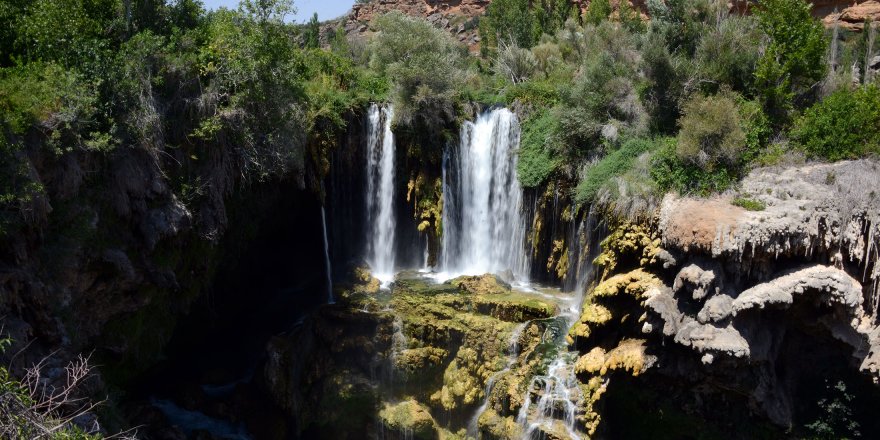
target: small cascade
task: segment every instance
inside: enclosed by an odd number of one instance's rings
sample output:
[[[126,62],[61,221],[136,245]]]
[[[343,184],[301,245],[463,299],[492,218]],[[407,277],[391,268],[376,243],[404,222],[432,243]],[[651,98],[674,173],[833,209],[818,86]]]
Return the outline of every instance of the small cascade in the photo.
[[[374,104],[370,108],[368,116],[367,177],[367,219],[369,224],[367,259],[374,276],[386,286],[393,280],[395,267],[395,233],[396,221],[394,211],[395,145],[391,125],[394,113],[391,107],[380,107]]]
[[[577,403],[582,397],[578,381],[574,372],[575,353],[565,352],[556,358],[549,367],[546,375],[534,377],[528,389],[526,399],[517,417],[517,421],[524,429],[524,439],[540,438],[541,428],[551,428],[556,423],[561,422],[570,439],[580,439],[581,435],[576,428],[576,419]],[[537,402],[533,402],[532,394],[539,396]]]
[[[408,341],[403,331],[403,319],[398,315],[393,322],[393,331],[391,345],[391,357],[390,355],[391,367],[389,370],[393,375],[397,365],[397,361],[402,354],[404,350],[406,350],[408,346]]]
[[[479,116],[475,122],[467,122],[462,126],[460,146],[447,148],[443,161],[443,194],[444,200],[443,223],[444,227],[442,271],[453,274],[511,273],[518,281],[527,282],[529,270],[529,259],[525,244],[526,224],[523,215],[523,193],[516,174],[517,160],[516,151],[519,147],[520,129],[516,116],[509,109],[494,109]]]
[[[468,425],[467,432],[468,436],[478,438],[478,428],[479,417],[485,412],[489,405],[491,393],[497,380],[505,374],[509,372],[516,363],[519,355],[519,342],[523,332],[529,323],[529,321],[518,325],[512,332],[508,347],[508,359],[505,368],[492,375],[487,382],[484,392],[484,400],[471,419]]]
[[[330,256],[328,234],[325,208],[322,205],[321,209],[321,213],[323,229],[323,238],[325,262],[326,276],[328,300],[328,303],[332,304],[336,302],[333,294],[332,273],[332,268]]]
[[[573,324],[579,319],[586,291],[594,275],[592,262],[599,251],[600,237],[594,236],[598,227],[597,217],[591,209],[578,225],[571,249],[575,252],[575,268],[574,293],[566,306],[557,318],[557,325],[548,327],[543,340],[552,340],[559,352],[547,368],[547,374],[533,377],[524,397],[524,403],[517,416],[517,422],[523,429],[524,439],[543,438],[544,431],[560,433],[558,427],[562,426],[570,439],[579,439],[583,437],[576,424],[578,404],[583,398],[575,372],[574,367],[578,355],[577,351],[569,351],[565,337]]]

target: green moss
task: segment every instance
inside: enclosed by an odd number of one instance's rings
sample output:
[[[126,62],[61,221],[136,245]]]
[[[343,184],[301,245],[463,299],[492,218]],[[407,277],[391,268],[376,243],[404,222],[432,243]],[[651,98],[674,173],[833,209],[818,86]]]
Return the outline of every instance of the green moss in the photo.
[[[396,404],[390,404],[386,403],[383,409],[379,413],[379,417],[387,429],[408,433],[411,433],[412,438],[422,440],[430,440],[437,439],[439,436],[436,423],[427,408],[426,408],[414,400],[409,400]]]

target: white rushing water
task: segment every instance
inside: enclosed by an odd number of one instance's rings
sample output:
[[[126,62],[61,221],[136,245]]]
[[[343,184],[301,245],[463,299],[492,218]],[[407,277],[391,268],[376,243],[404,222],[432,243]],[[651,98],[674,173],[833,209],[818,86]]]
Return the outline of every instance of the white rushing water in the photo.
[[[387,286],[393,279],[395,267],[395,230],[396,222],[393,203],[394,198],[395,148],[394,136],[391,130],[391,123],[394,115],[392,107],[380,107],[374,104],[370,108],[368,116],[367,175],[367,217],[369,226],[367,260],[374,276]]]
[[[559,328],[550,327],[545,333],[545,338],[554,338],[560,351],[549,365],[546,374],[533,377],[524,397],[524,404],[520,409],[516,420],[523,428],[523,439],[543,438],[544,429],[553,433],[555,426],[564,428],[569,439],[580,439],[585,436],[579,431],[576,419],[579,401],[584,398],[581,391],[574,367],[578,353],[569,351],[564,337],[580,316],[584,298],[587,289],[594,276],[592,263],[599,250],[597,246],[602,236],[594,236],[597,229],[597,217],[591,209],[577,227],[570,250],[575,253],[569,257],[577,263],[573,295],[562,309],[558,319]]]
[[[335,299],[333,294],[332,275],[332,269],[330,257],[328,233],[325,208],[322,205],[321,210],[321,214],[323,229],[323,238],[325,262],[326,280],[327,286],[328,302],[331,304],[335,303]]]
[[[460,146],[447,149],[443,162],[443,196],[444,200],[443,223],[443,247],[442,270],[450,276],[461,274],[510,273],[517,281],[526,282],[528,278],[529,263],[525,240],[526,228],[523,212],[522,190],[516,174],[517,160],[516,151],[519,147],[520,129],[516,116],[507,109],[494,109],[480,115],[475,122],[467,122],[462,126]]]

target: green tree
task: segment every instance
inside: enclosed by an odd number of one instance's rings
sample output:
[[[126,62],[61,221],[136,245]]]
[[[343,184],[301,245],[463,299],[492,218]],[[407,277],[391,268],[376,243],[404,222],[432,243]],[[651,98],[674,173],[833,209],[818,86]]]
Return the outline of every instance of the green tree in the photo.
[[[530,0],[495,0],[487,7],[485,15],[480,19],[479,30],[483,46],[486,50],[498,47],[503,43],[508,44],[512,43],[522,48],[531,48],[535,43],[540,35],[540,26],[530,8]]]
[[[824,77],[826,67],[825,58],[827,43],[821,23],[810,14],[811,5],[803,0],[763,0],[754,10],[762,31],[769,37],[769,42],[762,57],[758,61],[755,73],[755,85],[771,117],[778,122],[784,122],[792,108],[795,95],[809,89]]]
[[[834,93],[824,100],[806,110],[804,114],[796,120],[792,132],[792,139],[811,156],[828,160],[855,159],[871,153],[880,153],[880,88],[874,85],[869,85],[853,91],[844,89]]]
[[[597,25],[603,21],[607,20],[612,11],[612,8],[609,0],[591,0],[588,9],[584,17],[584,21],[593,25]]]
[[[304,44],[306,48],[316,48],[320,47],[320,24],[318,18],[318,14],[315,12],[309,21],[305,26],[304,39]]]
[[[369,67],[393,80],[396,117],[402,121],[408,121],[416,114],[415,110],[420,109],[420,116],[430,116],[432,123],[438,123],[445,117],[454,117],[457,101],[457,91],[467,79],[467,65],[466,50],[446,32],[436,28],[424,20],[410,17],[398,12],[392,12],[379,18],[376,22],[379,33],[370,43],[371,58]]]

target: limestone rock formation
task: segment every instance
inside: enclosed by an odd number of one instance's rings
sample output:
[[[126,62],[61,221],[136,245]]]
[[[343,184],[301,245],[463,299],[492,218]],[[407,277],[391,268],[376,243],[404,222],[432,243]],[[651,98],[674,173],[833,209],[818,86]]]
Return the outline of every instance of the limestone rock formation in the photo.
[[[790,427],[803,404],[794,397],[804,385],[792,382],[782,372],[795,370],[816,357],[835,361],[813,365],[817,368],[860,370],[866,379],[880,382],[880,330],[877,305],[880,203],[874,188],[880,187],[880,164],[871,160],[756,170],[744,179],[738,191],[710,199],[667,195],[654,226],[618,225],[605,242],[596,263],[605,269],[601,280],[592,290],[579,321],[572,328],[570,341],[582,348],[577,367],[585,387],[590,376],[608,370],[610,355],[639,337],[645,357],[656,356],[656,362],[645,362],[642,368],[624,367],[629,371],[661,381],[676,381],[701,388],[702,399],[736,390],[752,408],[778,426]],[[757,201],[764,209],[751,211],[732,204],[737,197]],[[613,376],[605,394],[616,392]],[[805,353],[804,344],[813,344]]]
[[[872,0],[862,2],[858,2],[835,5],[835,10],[823,18],[823,23],[827,27],[839,26],[848,30],[859,31],[863,30],[866,20],[872,22],[876,22],[880,21],[880,2]]]

